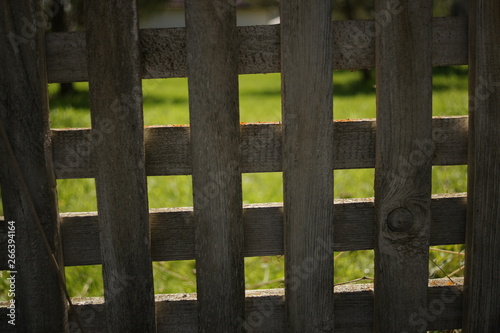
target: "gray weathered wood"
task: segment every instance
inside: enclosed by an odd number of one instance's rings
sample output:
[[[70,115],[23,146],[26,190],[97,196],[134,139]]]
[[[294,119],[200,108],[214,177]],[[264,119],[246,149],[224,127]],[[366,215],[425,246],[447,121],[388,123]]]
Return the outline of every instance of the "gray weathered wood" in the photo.
[[[151,209],[150,216],[151,242],[152,261],[183,260],[192,260],[195,255],[193,214],[190,208]],[[374,229],[373,222],[375,218],[373,199],[335,199],[333,224],[335,229],[334,251],[368,250],[374,248]],[[244,237],[244,255],[248,257],[252,256],[283,255],[283,215],[282,204],[256,204],[245,206],[243,211]],[[64,247],[64,258],[66,266],[101,264],[97,213],[61,213],[61,229]],[[464,244],[465,240],[466,198],[464,194],[434,196],[431,205],[431,232],[430,245]],[[0,230],[0,259],[6,256],[6,244],[2,240],[6,238],[6,230]],[[5,261],[0,261],[0,269],[5,269]]]
[[[171,28],[169,29],[143,29],[140,34],[141,50],[143,57],[143,78],[187,77],[187,72],[185,40],[186,32],[185,28]],[[359,21],[333,21],[333,38],[334,46],[332,58],[335,69],[352,69],[373,68],[375,64],[375,41],[374,37],[375,23],[372,19]],[[280,72],[280,54],[279,49],[280,41],[279,26],[250,26],[237,28],[240,41],[238,64],[240,74],[271,73]],[[85,34],[80,32],[71,32],[67,33],[49,33],[47,37],[47,55],[49,82],[88,81]],[[467,20],[463,17],[447,17],[433,19],[433,66],[467,65]]]
[[[140,58],[136,1],[132,0],[114,0],[110,1],[92,1],[86,4],[86,17],[92,126],[96,163],[96,186],[99,215],[100,245],[103,262],[103,272],[105,304],[107,316],[108,332],[155,332],[154,297],[148,216],[148,207],[143,130],[142,93],[140,75]]]
[[[385,13],[389,16],[385,22],[377,25],[376,36],[377,106],[377,125],[375,187],[376,227],[375,242],[375,307],[374,332],[425,332],[425,326],[414,325],[415,314],[427,306],[426,292],[428,273],[428,255],[430,224],[432,145],[432,0],[395,2],[390,0],[375,0],[376,12]]]
[[[15,251],[13,261],[2,260],[2,266],[12,271],[15,278],[15,303],[16,307],[15,326],[19,332],[66,332],[67,307],[62,286],[64,271],[60,237],[55,178],[52,163],[49,119],[44,30],[45,22],[41,10],[41,0],[0,1],[0,128],[0,184],[2,188],[3,209],[6,221],[15,221]],[[12,319],[3,313],[0,322],[11,327],[7,322]],[[1,251],[7,251],[7,236],[5,232]],[[45,235],[40,234],[38,222],[42,225]],[[8,273],[2,275],[2,280],[12,275]],[[6,264],[15,264],[8,268]],[[10,153],[15,156],[15,162]]]
[[[332,222],[333,208],[333,174],[332,169],[333,157],[332,66],[331,57],[333,45],[331,22],[331,1],[327,0],[312,2],[299,0],[281,1],[280,7],[281,27],[281,48],[283,144],[284,230],[286,327],[289,332],[333,332],[333,226]]]
[[[469,142],[468,193],[469,199],[466,244],[467,251],[465,279],[464,332],[496,332],[500,326],[500,286],[497,281],[500,274],[500,114],[500,62],[500,2],[491,0],[470,0],[469,5],[470,18],[469,23],[469,54],[470,58],[469,77],[469,115],[470,123]]]
[[[189,175],[192,169],[190,152],[191,148],[188,126],[157,126],[145,128],[146,162],[146,172],[148,176],[175,175]],[[348,121],[334,121],[333,169],[373,168],[375,164],[375,150],[376,124],[374,120],[352,120]],[[281,124],[246,124],[241,126],[240,160],[242,172],[252,173],[259,172],[282,172],[282,135]],[[58,179],[73,178],[95,178],[95,168],[94,145],[89,138],[91,133],[89,129],[72,129],[68,130],[52,130],[55,172]],[[433,138],[434,144],[433,165],[458,165],[467,163],[467,117],[442,117],[433,119]],[[96,134],[97,143],[102,139]]]
[[[234,0],[209,1],[189,0],[186,3],[186,39],[190,108],[192,167],[194,210],[195,238],[198,308],[198,328],[200,332],[238,332],[239,320],[244,320],[244,269],[241,176],[239,161],[239,135],[238,65],[237,61],[238,41],[236,22],[236,8]]]
[[[373,285],[369,284],[356,285],[335,286],[335,333],[363,333],[373,331]],[[461,294],[463,279],[454,279],[455,286],[447,279],[431,280],[427,291],[429,302],[429,309],[435,310],[421,313],[416,318],[416,327],[421,328],[421,320],[426,317],[429,321],[428,328],[432,330],[447,330],[461,327],[463,298]],[[284,315],[283,289],[262,290],[246,291],[246,312],[248,320],[239,324],[250,332],[268,333],[285,332]],[[171,294],[169,295],[156,295],[156,301],[158,328],[158,333],[169,333],[173,332],[186,333],[197,332],[197,303],[195,294]],[[77,310],[84,318],[84,328],[90,332],[103,332],[106,328],[106,321],[104,313],[103,298],[90,298],[74,299]],[[5,321],[0,321],[0,331],[7,333],[15,332],[5,325]],[[6,311],[4,303],[0,303],[0,316],[4,317]]]

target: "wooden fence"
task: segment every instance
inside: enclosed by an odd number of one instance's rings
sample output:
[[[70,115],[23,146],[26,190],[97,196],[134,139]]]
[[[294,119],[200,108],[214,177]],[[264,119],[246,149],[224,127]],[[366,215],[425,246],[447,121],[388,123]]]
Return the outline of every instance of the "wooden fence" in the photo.
[[[203,1],[187,0],[186,28],[138,30],[135,0],[86,1],[86,33],[44,33],[45,21],[52,13],[41,9],[41,0],[0,1],[0,119],[1,187],[5,215],[1,236],[1,270],[13,269],[15,277],[15,324],[11,326],[13,304],[4,302],[0,310],[1,332],[107,332],[284,332],[414,332],[459,328],[466,332],[496,332],[500,324],[500,155],[500,2],[493,0],[470,0],[470,18],[432,18],[432,1],[376,0],[375,21],[331,21],[330,1],[281,1],[281,26],[236,27],[234,0]],[[141,79],[188,76],[191,126],[143,127]],[[332,70],[377,68],[377,120],[332,121]],[[282,72],[282,124],[239,124],[237,74]],[[93,129],[49,129],[47,82],[89,81]],[[469,65],[469,117],[432,117],[432,66]],[[146,175],[193,175],[194,209],[148,210]],[[151,261],[197,259],[197,295],[154,295]],[[333,251],[375,249],[375,284],[333,287]],[[58,214],[55,178],[96,178],[98,213]],[[244,291],[244,256],[285,255],[285,290]],[[241,205],[241,173],[283,171],[284,204]],[[465,280],[428,281],[428,246],[463,243],[467,248]],[[375,168],[375,199],[333,200],[333,169]],[[70,299],[65,293],[64,266],[103,264],[104,298]],[[468,164],[468,194],[431,196],[431,166]],[[15,263],[8,261],[8,240],[15,239]],[[15,237],[8,233],[15,224]]]

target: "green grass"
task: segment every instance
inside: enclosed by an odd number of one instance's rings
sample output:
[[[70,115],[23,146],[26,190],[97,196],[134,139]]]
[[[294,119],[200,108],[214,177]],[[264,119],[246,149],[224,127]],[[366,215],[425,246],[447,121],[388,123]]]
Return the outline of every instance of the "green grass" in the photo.
[[[183,79],[143,80],[144,102],[144,120],[146,125],[189,124],[187,79]],[[240,121],[245,122],[273,122],[281,120],[280,74],[262,75],[240,75]],[[375,118],[375,82],[362,82],[362,72],[334,72],[334,119]],[[450,68],[435,68],[433,83],[433,116],[465,115],[467,111],[467,67],[454,67]],[[50,85],[51,127],[57,128],[90,127],[88,84],[80,83],[75,85],[80,93],[70,98],[57,97],[57,86]],[[192,206],[191,176],[166,176],[162,177],[148,177],[148,194],[150,208],[177,207]],[[195,262],[191,261],[154,262],[155,293],[196,292]],[[59,212],[97,211],[94,179],[58,180]],[[245,258],[246,289],[283,287],[283,256],[272,257]],[[243,204],[270,202],[283,202],[281,173],[242,174]],[[360,198],[373,196],[374,169],[357,170],[338,170],[334,172],[335,183],[334,198]],[[365,277],[373,277],[373,251],[355,251],[335,254],[335,284]],[[104,294],[100,266],[66,267],[68,289],[71,296],[96,296]],[[466,192],[466,166],[433,167],[432,193]],[[432,250],[431,256],[441,268],[430,262],[430,277],[444,277],[443,270],[449,274],[465,264],[463,255],[445,253]],[[0,299],[6,299],[5,279],[0,280]],[[457,252],[463,252],[463,245],[439,247]],[[4,214],[0,203],[0,215]],[[462,276],[461,271],[455,276]]]

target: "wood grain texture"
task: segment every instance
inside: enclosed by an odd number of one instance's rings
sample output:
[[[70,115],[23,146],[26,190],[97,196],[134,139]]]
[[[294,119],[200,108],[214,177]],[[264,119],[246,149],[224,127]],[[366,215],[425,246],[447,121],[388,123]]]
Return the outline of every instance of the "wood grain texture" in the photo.
[[[151,250],[153,261],[189,260],[195,259],[194,225],[192,208],[170,208],[150,210]],[[373,199],[343,199],[335,200],[333,225],[335,230],[334,239],[334,251],[369,250],[374,248],[374,225],[375,213]],[[249,257],[253,256],[284,255],[283,239],[283,204],[255,204],[244,206],[243,214],[244,234],[244,256]],[[61,227],[65,265],[70,266],[101,264],[97,213],[61,213]],[[464,244],[465,240],[465,228],[467,197],[463,194],[433,196],[431,204],[431,232],[430,245]],[[0,258],[6,258],[6,224],[0,222]],[[6,261],[1,261],[0,270],[5,268]]]
[[[291,332],[333,332],[333,226],[332,222],[333,208],[333,174],[332,170],[333,156],[332,66],[331,57],[333,46],[331,22],[331,2],[327,0],[312,2],[297,0],[280,2],[283,142],[284,238],[285,270],[285,306],[287,330]]]
[[[186,40],[190,105],[191,142],[195,237],[195,249],[198,303],[198,332],[239,332],[239,322],[245,317],[244,290],[244,270],[241,175],[239,163],[239,140],[240,134],[239,119],[238,78],[237,52],[239,43],[236,25],[236,6],[234,0],[203,1],[195,0],[187,0],[186,5]]]
[[[103,263],[104,294],[108,328],[108,332],[155,332],[155,313],[148,216],[148,205],[144,145],[142,103],[142,92],[140,76],[140,58],[136,2],[132,0],[113,0],[104,2],[92,1],[86,4],[86,15],[89,73],[89,81],[92,126],[92,139],[96,161],[96,186],[99,215],[100,246]]]
[[[34,0],[0,1],[0,108],[0,182],[2,193],[3,207],[6,220],[15,222],[14,254],[13,267],[9,269],[15,277],[15,304],[17,312],[15,319],[15,327],[20,332],[65,332],[67,328],[67,308],[56,267],[52,265],[52,253],[63,275],[64,274],[57,205],[56,186],[52,163],[48,104],[47,77],[45,59],[44,21],[41,12],[42,1]],[[3,222],[5,232],[2,238],[2,263],[3,269],[7,269],[7,222]],[[45,233],[51,253],[45,247],[43,237],[37,225],[37,218]],[[5,325],[11,319],[4,313],[0,321]],[[12,275],[8,273],[2,275],[2,279],[6,279]],[[15,157],[15,163],[10,155],[10,149]]]
[[[498,61],[500,54],[500,5],[499,1],[474,0],[469,2],[470,19],[469,24],[469,52],[470,56],[469,79],[469,143],[468,194],[469,198],[466,247],[467,247],[465,286],[464,323],[463,332],[494,332],[500,327],[500,287],[497,282],[500,271],[500,114],[500,65]]]
[[[336,318],[335,325],[335,333],[360,333],[371,332],[373,328],[373,285],[369,284],[362,285],[336,286],[334,295],[335,299],[334,313]],[[447,330],[461,327],[462,304],[463,298],[461,294],[463,279],[454,279],[455,285],[450,285],[449,279],[431,280],[427,291],[429,303],[428,309],[440,309],[433,312],[422,312],[415,323],[416,328],[421,328],[421,320],[426,317],[429,322],[427,327],[431,330]],[[284,323],[285,312],[283,299],[284,295],[283,289],[247,291],[245,300],[247,321],[239,323],[249,332],[270,333],[287,332]],[[168,332],[191,333],[197,332],[197,303],[195,294],[172,294],[168,295],[156,295],[156,303],[158,323],[158,333]],[[106,330],[106,322],[104,313],[103,298],[91,298],[73,299],[78,311],[84,319],[84,328],[90,332],[102,332]],[[0,331],[7,333],[15,333],[12,329],[6,325],[4,321],[0,321]],[[0,316],[4,316],[6,312],[5,303],[0,303]],[[75,324],[72,317],[69,324]]]
[[[144,29],[140,31],[141,50],[143,58],[142,78],[154,78],[187,77],[186,32],[185,28],[170,28],[168,29]],[[334,70],[375,68],[375,20],[361,20],[359,21],[332,21],[333,39],[334,46],[332,57]],[[280,72],[280,26],[256,26],[238,27],[239,44],[238,67],[239,74],[274,73]],[[47,38],[47,61],[49,82],[61,82],[88,81],[85,34],[81,32],[69,32],[67,33],[48,33]],[[460,65],[467,65],[467,19],[463,17],[433,18],[433,66]]]
[[[431,170],[433,149],[432,128],[432,0],[406,1],[376,0],[375,5],[376,12],[388,14],[389,18],[376,26],[377,124],[375,187],[376,226],[375,241],[375,307],[374,332],[420,332],[425,330],[425,321],[422,328],[412,324],[417,313],[428,305],[425,292],[428,276],[428,258],[431,218]]]
[[[148,176],[177,175],[190,175],[192,170],[190,135],[188,126],[157,126],[145,128],[146,172]],[[78,178],[95,178],[95,160],[94,151],[96,142],[100,142],[102,138],[98,133],[94,133],[95,141],[92,141],[91,131],[87,129],[52,130],[54,165],[57,179]],[[374,168],[375,164],[375,152],[376,124],[374,120],[353,120],[351,121],[335,121],[333,126],[334,130],[333,161],[332,169]],[[263,172],[282,172],[282,125],[271,124],[249,124],[241,125],[240,162],[242,172],[250,173]],[[431,150],[433,165],[458,165],[467,163],[468,117],[440,117],[433,119],[433,144],[425,146]]]

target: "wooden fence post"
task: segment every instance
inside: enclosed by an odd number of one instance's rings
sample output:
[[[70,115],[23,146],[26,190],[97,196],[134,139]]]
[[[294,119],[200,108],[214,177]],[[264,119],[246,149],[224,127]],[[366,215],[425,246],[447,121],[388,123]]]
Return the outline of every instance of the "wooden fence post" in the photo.
[[[290,0],[281,2],[281,38],[283,145],[285,280],[286,325],[289,332],[333,332],[333,139],[332,82],[333,65],[332,58],[333,40],[331,24],[331,0],[315,1]]]
[[[52,167],[46,66],[45,59],[45,34],[46,18],[42,9],[42,1],[34,0],[0,1],[0,154],[1,158],[0,178],[6,222],[13,220],[15,229],[15,260],[14,267],[9,267],[15,279],[15,302],[17,313],[15,320],[15,328],[19,332],[67,332],[67,307],[63,291],[64,275],[54,174]],[[8,321],[10,317],[2,316],[2,321]],[[40,231],[39,224],[44,229]]]
[[[135,0],[112,0],[108,1],[87,1],[86,15],[90,95],[92,122],[92,136],[96,162],[96,184],[100,232],[100,240],[103,268],[105,305],[106,309],[108,332],[155,332],[155,311],[152,267],[150,251],[149,216],[145,164],[144,133],[142,107],[141,58],[139,46],[139,33]]]
[[[375,311],[374,326],[376,332],[422,332],[427,324],[419,321],[419,310],[427,308],[428,266],[428,255],[430,224],[431,180],[431,169],[434,146],[432,139],[432,0],[407,1],[377,0],[375,9],[380,18],[376,23],[377,119],[375,193],[376,224],[375,245]]]
[[[498,281],[500,274],[500,76],[500,2],[493,0],[469,0],[469,150],[468,173],[468,210],[466,234],[466,267],[464,289],[465,293],[463,332],[496,332],[500,326],[500,288]]]
[[[234,0],[203,1],[196,0],[188,0],[186,9],[188,78],[190,105],[194,207],[198,312],[198,324],[200,332],[239,332],[244,325],[244,270],[241,177],[239,162],[239,138],[240,138],[237,58],[238,52],[238,39],[236,25],[236,9]]]

